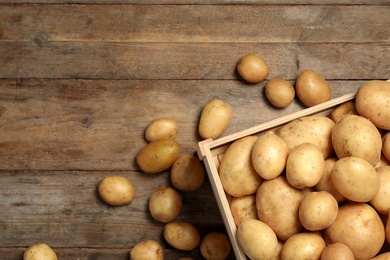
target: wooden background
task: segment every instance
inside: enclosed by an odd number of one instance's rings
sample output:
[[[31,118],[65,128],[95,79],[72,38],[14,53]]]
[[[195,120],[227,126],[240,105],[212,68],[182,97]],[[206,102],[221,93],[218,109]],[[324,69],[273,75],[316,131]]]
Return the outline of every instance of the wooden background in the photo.
[[[152,220],[147,208],[148,198],[155,189],[170,184],[169,171],[154,175],[148,175],[140,171],[135,162],[136,153],[145,145],[144,132],[149,122],[160,117],[171,117],[179,123],[178,141],[182,153],[195,154],[200,137],[197,133],[197,125],[201,109],[207,101],[217,97],[230,104],[235,112],[232,121],[224,136],[305,108],[296,100],[286,109],[275,109],[266,101],[263,91],[265,82],[257,84],[245,84],[237,74],[234,68],[242,55],[252,53],[262,56],[270,66],[270,78],[279,76],[294,82],[299,73],[306,69],[314,69],[325,77],[331,86],[333,97],[356,91],[360,84],[371,79],[390,79],[390,1],[348,0],[301,1],[209,0],[145,0],[50,0],[0,0],[0,259],[20,260],[26,247],[34,243],[45,242],[54,248],[60,259],[128,259],[129,251],[135,243],[145,239],[155,239],[163,245],[166,259],[175,259],[186,256],[202,259],[198,249],[188,252],[175,250],[166,243],[161,235],[164,224]],[[182,193],[184,206],[178,219],[190,222],[198,228],[202,236],[211,231],[225,231],[208,179],[198,191]],[[127,176],[137,187],[136,199],[129,206],[111,207],[102,202],[97,193],[97,184],[104,177],[111,174]]]

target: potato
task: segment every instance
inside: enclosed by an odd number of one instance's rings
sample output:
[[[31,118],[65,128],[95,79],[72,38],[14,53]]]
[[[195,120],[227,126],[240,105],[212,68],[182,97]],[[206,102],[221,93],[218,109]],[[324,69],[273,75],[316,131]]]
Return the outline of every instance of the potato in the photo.
[[[311,143],[317,145],[321,150],[325,159],[331,156],[334,152],[332,144],[332,137],[331,139],[332,130],[335,124],[330,118],[323,116],[308,116],[296,119],[288,123],[283,126],[277,131],[277,135],[284,139],[290,151],[292,149],[296,146],[303,143]]]
[[[308,107],[310,107],[330,100],[332,96],[331,90],[329,85],[325,79],[319,74],[313,70],[304,70],[298,77],[296,81],[295,87],[296,93],[299,99],[302,103]]]
[[[258,173],[254,169],[251,157],[251,151],[254,144],[258,138],[257,136],[247,136],[233,142],[226,150],[220,164],[219,171],[221,182],[224,189],[228,194],[235,197],[239,197],[256,193],[257,189],[263,180]]]
[[[330,244],[326,246],[321,255],[321,260],[336,260],[334,259],[341,260],[355,260],[354,256],[352,252],[345,244],[341,243],[333,243],[335,244]]]
[[[302,143],[291,150],[288,156],[286,164],[286,176],[289,183],[294,187],[300,189],[308,188],[313,187],[320,181],[324,170],[325,165],[325,161],[322,153],[319,147],[311,143]]]
[[[386,240],[389,245],[390,243],[390,216],[389,218],[390,214],[390,210],[389,209],[387,220],[385,226],[385,240]]]
[[[278,245],[276,253],[270,260],[279,260],[283,259],[281,257],[281,251],[284,244],[284,242],[279,240],[278,243]]]
[[[373,123],[361,116],[355,115],[346,115],[335,124],[332,133],[332,143],[335,151],[339,159],[350,156],[358,157],[364,159],[374,166],[379,162],[381,156],[382,140],[380,133]]]
[[[205,178],[205,170],[203,165],[201,161],[196,156],[189,154],[183,154],[178,157],[173,164],[171,168],[170,177],[172,183],[175,188],[181,191],[192,191],[196,190],[201,187],[204,182]]]
[[[376,256],[370,259],[371,260],[389,260],[390,258],[390,252],[386,252],[379,254]]]
[[[170,118],[158,118],[151,122],[147,128],[145,132],[145,139],[149,142],[164,138],[175,138],[178,132],[178,125],[176,121]]]
[[[270,131],[265,133],[260,136],[253,146],[251,154],[253,166],[257,173],[264,179],[272,179],[277,177],[283,172],[286,165],[287,156],[289,151],[286,143],[283,139],[274,133],[275,132]]]
[[[386,132],[382,137],[382,152],[384,157],[389,161],[390,161],[390,132]]]
[[[281,258],[284,260],[309,259],[320,259],[322,252],[326,246],[324,239],[319,235],[315,233],[307,232],[303,232],[294,235],[287,239],[284,244],[281,251]]]
[[[336,123],[344,116],[348,114],[358,115],[358,113],[355,106],[355,102],[353,101],[347,101],[337,106],[331,113],[330,118]]]
[[[325,229],[325,237],[328,244],[337,243],[337,242],[345,244],[352,252],[356,260],[368,259],[374,257],[380,250],[385,240],[385,230],[381,219],[376,211],[371,206],[365,203],[350,202],[339,207],[339,210],[336,219],[331,226]]]
[[[226,259],[229,255],[232,247],[229,239],[228,236],[223,233],[217,232],[212,232],[207,234],[206,234],[201,241],[200,246],[200,251],[202,256],[207,260],[222,260]]]
[[[230,208],[233,218],[237,227],[240,223],[247,219],[258,219],[257,213],[256,202],[256,195],[254,194],[252,195],[248,195],[240,197],[233,197],[231,200],[230,204]]]
[[[201,114],[199,122],[198,129],[200,136],[204,139],[215,139],[221,135],[225,131],[229,125],[233,114],[233,111],[230,105],[219,99],[213,99],[206,104],[203,108]]]
[[[163,235],[167,243],[173,247],[179,250],[185,250],[189,251],[194,249],[200,245],[201,239],[199,231],[191,224],[187,222],[177,221],[173,221],[168,223],[164,226]]]
[[[144,146],[136,156],[136,160],[139,167],[146,173],[158,173],[166,170],[171,167],[174,162],[177,158],[180,152],[180,148],[178,144],[175,139],[169,138],[163,138],[151,142]]]
[[[302,225],[299,219],[299,206],[304,196],[304,194],[302,190],[292,187],[288,182],[284,174],[272,180],[265,180],[260,186],[256,194],[256,204],[259,219],[270,226],[280,240],[284,241],[294,234],[299,233],[302,229]]]
[[[268,64],[260,57],[254,54],[248,54],[241,57],[241,58],[237,65],[237,71],[242,78],[246,81],[252,83],[257,83],[262,81],[266,79],[268,75],[270,70]]]
[[[99,183],[98,186],[98,192],[101,198],[107,203],[114,206],[118,206],[128,204],[132,202],[135,196],[135,189],[133,185],[130,180],[123,176],[112,175],[104,177]]]
[[[342,195],[346,198],[352,201],[357,202],[367,202],[374,198],[374,197],[378,192],[380,188],[380,179],[374,167],[364,159],[357,157],[346,157],[338,160],[335,164],[332,170],[331,178],[335,188]]]
[[[29,247],[24,251],[23,260],[58,260],[57,256],[55,252],[48,244],[44,243],[39,243],[33,245]]]
[[[265,223],[259,220],[253,219],[249,219],[244,221],[238,226],[237,233],[237,238],[238,242],[241,246],[246,255],[251,259],[270,259],[276,254],[278,247],[278,241],[277,237],[272,229]]]
[[[325,160],[325,165],[323,173],[320,181],[315,185],[315,189],[318,191],[326,191],[330,193],[335,198],[337,202],[341,202],[345,200],[345,197],[338,192],[334,186],[333,181],[332,183],[331,175],[334,164],[337,162],[338,158],[334,157],[329,158]]]
[[[382,166],[375,169],[379,177],[380,181],[380,186],[379,190],[375,196],[370,200],[370,204],[380,213],[386,215],[387,215],[390,208],[390,201],[389,197],[390,191],[390,166]]]
[[[363,84],[359,87],[356,95],[355,102],[356,108],[359,114],[369,120],[378,128],[386,130],[390,130],[390,102],[389,104],[390,96],[390,81],[375,80],[371,80]]]
[[[291,104],[294,99],[295,95],[295,90],[292,84],[286,80],[278,77],[277,77],[270,79],[265,86],[265,94],[267,98],[271,104],[278,108],[284,108]]]
[[[299,218],[304,228],[310,231],[318,231],[324,229],[328,227],[333,223],[336,218],[338,210],[338,204],[335,198],[329,193],[325,191],[315,191],[313,192],[309,192],[303,199],[299,207]]]
[[[165,223],[173,221],[180,214],[182,207],[182,200],[181,196],[177,191],[170,187],[167,186],[159,188],[153,192],[150,198],[148,203],[149,211],[154,219],[160,222],[164,222]]]
[[[130,252],[130,260],[163,260],[164,258],[163,248],[162,247],[157,241],[153,240],[144,240],[134,245]]]

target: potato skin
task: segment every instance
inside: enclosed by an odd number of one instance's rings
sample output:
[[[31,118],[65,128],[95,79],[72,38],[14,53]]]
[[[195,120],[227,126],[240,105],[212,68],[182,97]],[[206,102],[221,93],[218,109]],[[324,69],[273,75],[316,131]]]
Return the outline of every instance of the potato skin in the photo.
[[[232,247],[229,239],[228,236],[223,233],[217,232],[211,232],[207,234],[206,234],[201,241],[200,247],[200,251],[203,257],[207,260],[223,260],[227,258],[230,253]]]
[[[205,178],[205,171],[204,167],[202,163],[196,156],[189,154],[183,154],[178,157],[173,164],[171,168],[171,172],[170,177],[172,183],[175,188],[181,191],[192,191],[196,190],[201,187],[204,182]]]
[[[130,252],[130,260],[163,260],[164,258],[163,248],[162,247],[157,241],[153,240],[143,240],[145,241],[141,241],[134,245]]]
[[[158,173],[168,169],[173,164],[180,152],[180,148],[178,144],[175,139],[169,138],[162,138],[149,143],[144,146],[136,156],[136,160],[139,167],[146,173]]]
[[[182,199],[180,194],[174,189],[170,187],[167,186],[156,189],[152,194],[149,200],[148,207],[149,205],[149,211],[154,219],[160,222],[167,223],[174,220],[180,214],[182,207]]]
[[[332,95],[330,87],[326,80],[317,72],[309,69],[302,72],[298,77],[296,81],[296,85],[295,87],[297,96],[302,103],[308,107],[310,107],[330,100]]]
[[[256,202],[256,196],[257,195],[253,194],[251,195],[247,195],[239,197],[232,197],[230,204],[230,207],[236,226],[239,226],[241,222],[242,222],[247,219],[258,219],[257,213]]]
[[[271,79],[270,79],[265,86],[265,93],[267,98],[271,104],[278,108],[284,108],[291,104],[294,99],[295,95],[295,90],[293,86],[290,82],[286,80],[281,78],[276,77]]]
[[[237,71],[242,78],[246,81],[252,83],[257,83],[262,81],[266,79],[269,73],[269,67],[267,63],[260,57],[254,54],[248,54],[243,56],[240,60],[237,65]]]
[[[187,222],[177,221],[173,221],[168,223],[164,226],[163,235],[167,243],[173,247],[180,250],[185,250],[187,251],[192,250],[199,246],[201,241],[201,237],[199,231],[191,224]]]
[[[178,125],[176,121],[170,118],[159,118],[152,121],[147,128],[145,132],[145,139],[149,142],[164,138],[175,138],[177,134],[179,129]]]
[[[386,130],[390,130],[390,82],[388,81],[376,80],[372,80],[362,84],[359,88],[356,95],[355,102],[356,108],[359,114],[364,117],[368,119],[378,128]]]
[[[324,240],[321,236],[316,233],[308,232],[303,232],[294,235],[287,239],[284,244],[282,248],[281,254],[281,258],[284,260],[309,259],[320,259],[322,252],[326,246],[326,244]]]
[[[99,194],[104,201],[109,204],[114,206],[118,206],[128,204],[132,202],[135,196],[135,189],[132,183],[127,178],[123,176],[111,175],[112,176],[107,176],[100,181],[98,185],[98,190]]]
[[[390,202],[389,198],[390,190],[390,166],[381,166],[375,169],[379,177],[380,181],[380,188],[378,192],[370,201],[371,205],[380,213],[387,216],[390,208]]]
[[[55,252],[50,246],[45,243],[39,243],[33,245],[29,247],[24,251],[23,260],[57,260],[57,256]]]

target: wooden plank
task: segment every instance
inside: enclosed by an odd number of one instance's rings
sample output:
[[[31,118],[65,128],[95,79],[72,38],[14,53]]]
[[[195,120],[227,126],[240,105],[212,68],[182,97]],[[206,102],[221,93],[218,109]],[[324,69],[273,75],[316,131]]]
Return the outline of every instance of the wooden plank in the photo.
[[[320,5],[204,5],[106,5],[43,5],[3,5],[0,9],[0,41],[34,41],[38,44],[43,44],[49,41],[85,41],[122,42],[224,42],[228,43],[241,42],[390,42],[390,28],[387,23],[390,19],[390,6],[370,5],[332,6]]]
[[[74,42],[46,42],[42,43],[22,42],[0,42],[0,56],[3,66],[0,72],[0,78],[74,78],[97,79],[180,79],[227,80],[238,79],[236,72],[236,64],[243,55],[250,53],[255,53],[263,57],[269,65],[271,70],[269,77],[281,76],[287,79],[295,79],[301,70],[308,69],[313,69],[324,75],[328,79],[385,79],[390,77],[390,68],[387,63],[390,58],[390,43],[243,43],[239,44],[230,43],[132,43]]]
[[[139,170],[135,162],[135,156],[146,143],[143,136],[146,127],[153,120],[160,117],[170,117],[176,120],[180,126],[177,140],[181,148],[181,153],[195,153],[200,138],[197,133],[197,123],[202,107],[213,98],[220,98],[232,106],[234,113],[231,124],[224,134],[230,134],[305,108],[296,100],[286,109],[275,109],[266,101],[263,91],[264,84],[247,85],[240,81],[186,80],[157,80],[153,81],[137,80],[49,80],[45,79],[15,80],[0,80],[0,169],[12,170],[25,169],[56,170]],[[334,97],[355,91],[363,81],[329,81]],[[247,116],[249,111],[251,116]]]

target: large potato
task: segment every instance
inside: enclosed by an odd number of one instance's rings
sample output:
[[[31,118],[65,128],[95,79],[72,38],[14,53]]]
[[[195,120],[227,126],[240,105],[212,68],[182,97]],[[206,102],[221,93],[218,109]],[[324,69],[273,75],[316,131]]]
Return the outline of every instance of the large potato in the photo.
[[[180,250],[185,250],[187,251],[192,250],[199,246],[201,241],[201,237],[199,231],[191,224],[187,222],[178,221],[174,221],[166,224],[163,231],[163,235],[167,243],[173,247]]]
[[[160,139],[165,138],[175,138],[178,132],[178,125],[176,121],[170,118],[158,118],[151,122],[148,126],[145,132],[145,139],[150,142]]]
[[[114,206],[118,206],[128,204],[132,202],[135,196],[135,189],[133,185],[130,180],[123,176],[111,175],[107,176],[100,181],[98,185],[98,192],[101,198],[107,203]]]
[[[375,169],[379,177],[380,181],[380,188],[376,195],[370,200],[371,205],[380,213],[386,215],[387,215],[390,208],[390,201],[389,197],[390,191],[390,166],[381,166]]]
[[[285,140],[289,149],[290,150],[296,146],[303,143],[311,143],[317,145],[321,150],[325,159],[331,156],[334,152],[332,144],[332,137],[331,139],[332,130],[335,124],[330,118],[323,116],[309,116],[294,120],[287,124],[281,127],[277,132],[278,135]]]
[[[235,141],[228,147],[223,156],[221,162],[219,169],[219,172],[222,185],[228,194],[235,197],[239,197],[256,193],[257,189],[263,180],[253,167],[251,156],[252,147],[259,137],[255,136],[247,136]]]
[[[141,241],[134,245],[130,252],[130,260],[163,260],[164,258],[163,248],[162,247],[157,241],[153,240],[143,240],[145,241]]]
[[[230,105],[219,99],[214,99],[209,102],[203,107],[200,118],[198,129],[200,136],[204,139],[209,139],[207,138],[215,139],[221,135],[225,131],[229,125],[233,114],[233,111]]]
[[[370,120],[376,127],[387,130],[390,130],[390,81],[375,80],[371,80],[361,85],[358,90],[356,95],[355,102],[356,108],[359,114],[364,117]]]
[[[24,251],[23,260],[57,260],[57,256],[55,252],[50,246],[45,243],[39,243],[33,245],[29,247]]]
[[[304,196],[303,191],[295,188],[289,184],[284,174],[272,180],[265,180],[260,186],[256,194],[256,204],[259,219],[271,227],[280,240],[284,241],[294,234],[299,233],[302,229],[302,225],[299,219],[299,206]]]
[[[281,251],[281,258],[284,260],[312,259],[320,259],[322,252],[326,246],[326,244],[324,240],[321,236],[316,233],[307,232],[303,232],[294,235],[287,239],[284,244]]]
[[[171,138],[162,138],[149,143],[143,147],[137,155],[136,158],[137,163],[142,170],[147,173],[158,173],[168,169],[174,162],[178,156],[181,149],[175,139]]]
[[[332,132],[332,143],[335,151],[339,159],[351,156],[358,157],[364,159],[374,166],[379,162],[381,156],[382,142],[382,137],[375,125],[367,119],[358,115],[350,115],[343,116],[335,125]]]

